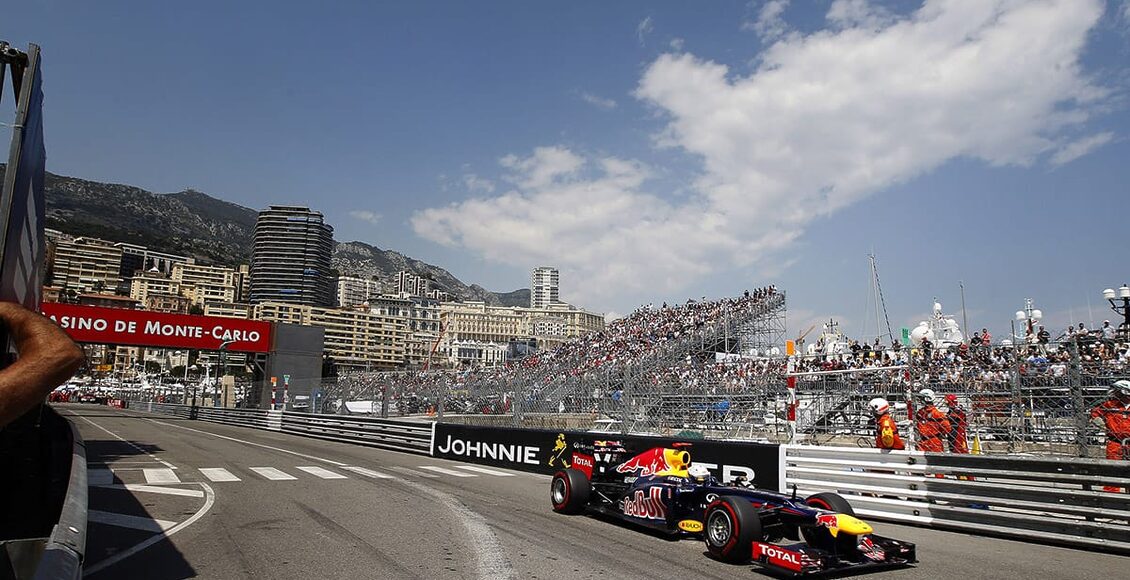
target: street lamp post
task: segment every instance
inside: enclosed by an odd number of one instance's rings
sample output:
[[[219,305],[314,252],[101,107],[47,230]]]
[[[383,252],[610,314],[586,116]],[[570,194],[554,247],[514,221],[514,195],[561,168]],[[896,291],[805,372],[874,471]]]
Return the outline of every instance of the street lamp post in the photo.
[[[1025,298],[1025,309],[1015,312],[1015,320],[1026,324],[1025,333],[1023,340],[1027,344],[1035,338],[1035,326],[1042,318],[1042,312],[1038,309],[1034,309],[1032,298]],[[1022,338],[1016,335],[1014,328],[1013,333],[1015,339],[1019,340]]]
[[[225,355],[229,346],[235,342],[234,340],[229,340],[221,343],[217,350],[219,351],[218,360],[219,367],[217,371],[214,388],[215,395],[215,399],[220,399],[222,384],[221,386],[222,376],[226,372]],[[213,406],[217,406],[214,399]]]
[[[1123,322],[1119,325],[1118,334],[1125,340],[1130,338],[1130,286],[1124,284],[1116,290],[1108,288],[1103,291],[1103,297],[1109,301],[1112,311],[1123,317]]]

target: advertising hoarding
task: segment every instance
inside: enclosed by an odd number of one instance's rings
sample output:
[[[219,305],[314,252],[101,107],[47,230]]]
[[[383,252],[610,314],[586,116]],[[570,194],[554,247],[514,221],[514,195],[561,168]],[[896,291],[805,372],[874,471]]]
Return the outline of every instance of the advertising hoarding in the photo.
[[[161,347],[195,350],[217,350],[222,343],[231,341],[226,351],[265,353],[271,349],[271,323],[234,318],[212,317],[56,303],[42,303],[41,312],[54,321],[76,342],[87,343]]]

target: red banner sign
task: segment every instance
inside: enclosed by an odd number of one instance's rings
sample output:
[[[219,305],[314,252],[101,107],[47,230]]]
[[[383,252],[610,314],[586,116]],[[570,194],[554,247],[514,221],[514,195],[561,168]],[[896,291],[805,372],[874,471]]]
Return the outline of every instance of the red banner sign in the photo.
[[[41,312],[57,323],[75,342],[175,348],[195,350],[218,350],[222,343],[231,341],[226,350],[236,352],[266,352],[270,350],[271,323],[242,319],[175,314],[138,310],[107,308],[58,303],[42,303]]]

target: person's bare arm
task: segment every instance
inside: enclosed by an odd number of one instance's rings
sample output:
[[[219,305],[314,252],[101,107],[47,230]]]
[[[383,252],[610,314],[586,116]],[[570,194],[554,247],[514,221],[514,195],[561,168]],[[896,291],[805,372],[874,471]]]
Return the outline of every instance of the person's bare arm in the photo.
[[[51,320],[11,302],[0,302],[0,319],[9,334],[18,354],[18,359],[8,367],[0,371],[0,428],[6,425],[43,401],[50,392],[72,376],[84,361],[84,352]]]

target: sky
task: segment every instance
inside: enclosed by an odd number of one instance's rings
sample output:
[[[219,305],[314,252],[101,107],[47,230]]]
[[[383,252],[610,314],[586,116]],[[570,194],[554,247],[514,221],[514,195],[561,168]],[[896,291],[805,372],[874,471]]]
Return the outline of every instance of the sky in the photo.
[[[146,2],[27,0],[6,8],[0,38],[20,47],[35,41],[43,50],[48,171],[169,193],[191,188],[258,210],[272,204],[305,204],[325,214],[339,241],[361,241],[445,267],[462,280],[502,292],[528,286],[531,268],[548,264],[561,270],[561,299],[614,318],[644,304],[726,296],[771,283],[787,292],[789,335],[833,317],[851,337],[875,336],[877,329],[869,255],[875,256],[887,317],[896,332],[926,318],[935,299],[973,330],[986,326],[999,338],[1008,332],[1013,315],[1031,297],[1054,335],[1070,323],[1119,322],[1100,293],[1130,281],[1126,243],[1130,174],[1130,0],[929,0],[922,2],[864,0],[536,3],[516,1],[340,2],[314,8],[307,2]]]

